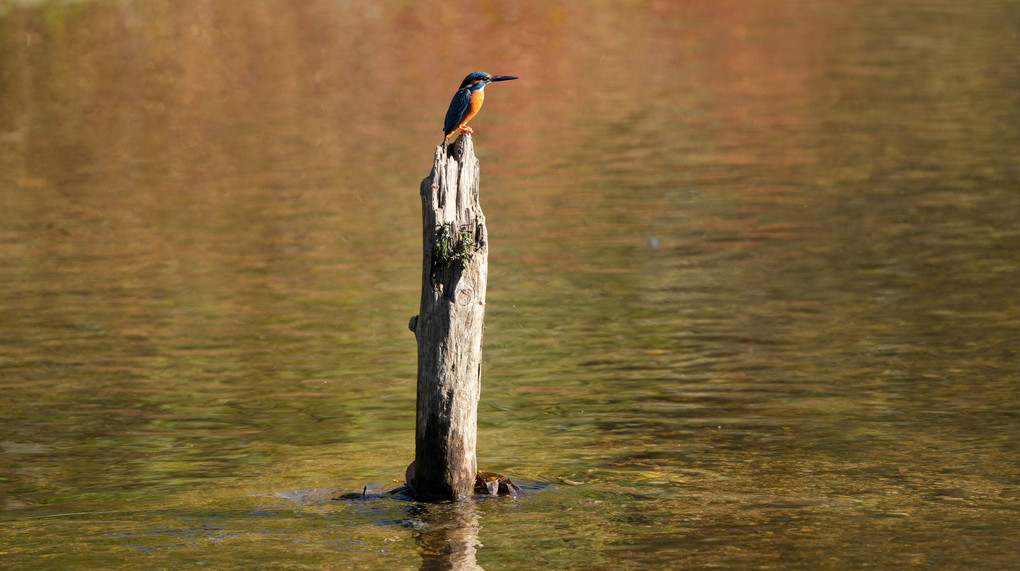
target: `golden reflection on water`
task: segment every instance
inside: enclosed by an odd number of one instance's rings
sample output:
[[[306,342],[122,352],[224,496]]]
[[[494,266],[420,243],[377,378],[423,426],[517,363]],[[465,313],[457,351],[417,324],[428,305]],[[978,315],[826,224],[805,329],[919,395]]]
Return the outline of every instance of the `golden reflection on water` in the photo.
[[[403,568],[450,552],[483,567],[756,566],[1009,564],[1017,557],[1016,384],[1019,73],[1014,11],[1008,2],[876,6],[864,3],[631,2],[619,7],[577,3],[351,3],[311,0],[246,4],[151,2],[8,3],[0,11],[0,365],[2,549],[14,567],[48,557],[64,566],[136,567],[139,556],[158,566],[191,561]],[[420,236],[417,188],[439,140],[442,115],[460,78],[477,68],[523,79],[493,86],[473,126],[483,174],[482,197],[492,239],[479,455],[482,466],[536,484],[522,500],[480,503],[467,515],[391,499],[338,503],[301,490],[391,489],[413,453],[414,344],[405,324],[417,308]]]

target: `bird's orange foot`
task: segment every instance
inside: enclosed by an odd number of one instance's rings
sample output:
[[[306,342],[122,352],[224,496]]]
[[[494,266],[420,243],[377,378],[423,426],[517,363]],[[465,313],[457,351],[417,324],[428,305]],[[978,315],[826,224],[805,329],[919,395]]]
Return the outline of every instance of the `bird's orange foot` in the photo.
[[[460,127],[460,131],[465,132],[469,134],[473,134],[473,129],[468,126],[464,126]]]

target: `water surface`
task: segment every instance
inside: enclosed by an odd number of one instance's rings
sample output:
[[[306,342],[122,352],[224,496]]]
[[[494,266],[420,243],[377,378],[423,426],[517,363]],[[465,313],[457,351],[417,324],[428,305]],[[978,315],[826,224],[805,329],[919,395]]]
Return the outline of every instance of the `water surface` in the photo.
[[[1018,402],[1020,147],[1020,12],[1012,2],[885,4],[872,2],[684,3],[636,2],[621,8],[570,2],[509,7],[391,2],[375,7],[313,0],[298,3],[8,2],[0,11],[0,550],[9,568],[237,567],[406,568],[454,563],[491,568],[1003,567],[1020,557]],[[523,78],[489,87],[484,111],[473,121],[491,244],[478,453],[481,468],[508,474],[528,488],[521,499],[428,506],[378,494],[397,486],[413,454],[415,343],[405,324],[417,312],[421,238],[418,183],[428,173],[446,105],[461,77],[476,68]],[[370,498],[334,501],[367,485]]]

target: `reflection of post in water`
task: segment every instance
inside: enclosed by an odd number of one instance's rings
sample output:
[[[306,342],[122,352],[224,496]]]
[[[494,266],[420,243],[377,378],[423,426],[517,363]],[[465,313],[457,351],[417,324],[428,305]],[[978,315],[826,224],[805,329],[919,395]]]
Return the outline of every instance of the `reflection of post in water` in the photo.
[[[443,569],[464,570],[483,569],[476,563],[476,547],[480,545],[478,538],[480,528],[476,503],[472,501],[450,502],[452,503],[418,504],[412,509],[422,525],[414,537],[422,558],[421,570]]]

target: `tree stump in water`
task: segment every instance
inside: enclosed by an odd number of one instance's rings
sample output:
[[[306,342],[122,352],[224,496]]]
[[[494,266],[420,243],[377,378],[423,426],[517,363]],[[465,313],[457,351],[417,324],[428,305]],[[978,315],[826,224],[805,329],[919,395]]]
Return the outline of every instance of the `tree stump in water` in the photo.
[[[416,335],[418,355],[415,465],[412,485],[416,498],[441,500],[465,497],[472,493],[476,478],[477,406],[480,398],[481,348],[487,279],[487,234],[484,217],[478,201],[480,173],[470,134],[464,133],[451,145],[442,144],[436,151],[432,171],[422,182],[423,245],[422,289],[419,315],[411,319],[410,328]]]

